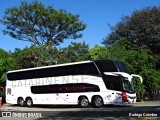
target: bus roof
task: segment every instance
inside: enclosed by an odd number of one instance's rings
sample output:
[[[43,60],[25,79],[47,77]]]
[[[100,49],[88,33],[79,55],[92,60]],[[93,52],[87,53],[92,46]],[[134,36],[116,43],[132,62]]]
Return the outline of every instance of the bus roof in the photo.
[[[74,65],[76,64],[89,63],[94,61],[89,61],[91,60],[87,61],[75,62],[71,63],[59,64],[55,65],[45,66],[39,67],[29,68],[17,70],[8,71],[7,73],[17,72],[24,71],[33,70],[46,68],[57,67],[61,66]]]

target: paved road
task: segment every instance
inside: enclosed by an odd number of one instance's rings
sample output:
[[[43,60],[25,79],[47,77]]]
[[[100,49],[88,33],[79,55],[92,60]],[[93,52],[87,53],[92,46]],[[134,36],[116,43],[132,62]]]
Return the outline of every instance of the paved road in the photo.
[[[160,117],[160,104],[159,102],[155,103],[152,102],[148,103],[138,103],[131,107],[113,106],[106,106],[102,108],[80,108],[76,106],[35,106],[31,108],[15,106],[11,105],[4,105],[2,109],[1,110],[2,112],[6,111],[11,113],[15,120],[23,119],[24,120],[26,118],[18,118],[17,115],[21,116],[22,117],[26,117],[30,116],[31,118],[28,119],[32,119],[36,120],[51,119],[63,119],[67,120],[67,119],[71,120],[74,119],[72,120],[78,119],[76,120],[83,119],[87,120],[92,119],[99,119],[103,120],[104,119],[108,119],[115,120],[115,119],[119,120],[120,118],[123,119],[131,119],[133,120],[138,118],[139,119],[140,119],[139,116],[142,116],[148,119],[148,118],[154,120],[160,119],[160,118],[157,117]],[[0,119],[4,120],[7,118],[0,118]],[[13,118],[9,118],[11,119],[13,120]],[[7,120],[9,119],[8,117]]]

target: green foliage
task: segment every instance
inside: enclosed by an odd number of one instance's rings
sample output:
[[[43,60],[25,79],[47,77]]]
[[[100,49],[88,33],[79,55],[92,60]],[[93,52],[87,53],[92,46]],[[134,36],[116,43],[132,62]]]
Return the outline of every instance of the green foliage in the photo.
[[[158,7],[154,6],[155,7],[150,7],[137,11],[133,12],[131,16],[124,16],[121,20],[121,21],[117,23],[114,27],[111,28],[112,31],[106,39],[104,39],[103,44],[107,45],[112,44],[116,41],[122,38],[126,38],[127,40],[127,46],[133,47],[131,48],[133,49],[140,50],[148,48],[146,49],[148,49],[154,53],[159,54],[160,42],[160,20],[159,22],[160,16],[160,10]]]
[[[84,42],[80,43],[72,42],[71,45],[67,46],[69,47],[62,48],[58,51],[60,51],[60,57],[58,59],[58,63],[64,63],[68,62],[67,63],[71,62],[75,62],[87,60],[89,46]]]
[[[93,48],[88,51],[88,59],[93,60],[104,59],[108,58],[109,54],[110,54],[107,50],[107,49],[98,45],[95,45],[94,48]]]
[[[151,98],[152,100],[153,96],[152,92],[155,90],[159,90],[160,88],[160,76],[159,78],[160,74],[160,71],[153,69],[147,68],[142,71],[141,72],[142,77],[143,75],[145,88],[148,93],[150,98]]]
[[[27,46],[25,49],[21,50],[17,48],[15,50],[13,53],[11,53],[12,58],[15,58],[13,62],[12,63],[17,66],[14,66],[14,69],[20,69],[36,67],[43,66],[51,65],[55,64],[66,63],[74,62],[86,60],[87,58],[88,51],[89,47],[88,46],[85,42],[81,43],[72,42],[68,47],[66,47],[58,49],[56,47],[50,46],[48,45],[50,44],[46,44],[42,46],[37,46],[33,45],[30,47],[28,48]]]
[[[15,68],[13,69],[17,69],[28,68],[34,67],[36,66],[32,63],[35,61],[34,57],[36,56],[33,56],[33,52],[32,49],[33,51],[32,47],[30,48],[26,47],[25,49],[21,50],[17,48],[16,48],[14,52],[12,53],[11,54],[12,57],[15,58],[13,62],[14,65],[17,65],[13,67]]]
[[[145,85],[143,83],[142,85],[139,79],[137,80],[135,77],[133,80],[134,84],[134,88],[136,92],[137,97],[137,101],[142,101],[144,98],[145,89]],[[144,80],[145,80],[145,79],[144,78]]]
[[[0,21],[0,22],[6,26],[6,29],[3,30],[3,33],[8,35],[18,40],[30,41],[34,44],[29,48],[22,49],[24,50],[16,49],[12,56],[17,58],[14,62],[16,66],[15,65],[15,69],[19,69],[24,68],[40,66],[54,64],[57,60],[58,59],[56,55],[57,55],[59,51],[55,46],[58,45],[64,41],[65,39],[72,38],[74,39],[82,37],[82,34],[80,33],[79,32],[85,29],[86,25],[81,22],[78,15],[74,15],[64,10],[56,10],[52,7],[51,6],[45,7],[41,2],[35,1],[31,3],[28,3],[24,1],[23,3],[22,1],[20,6],[10,8],[6,10],[5,14],[1,20]]]
[[[13,68],[16,69],[20,69],[36,67],[49,65],[54,64],[55,64],[55,61],[53,61],[57,58],[58,50],[56,47],[47,47],[46,45],[40,46],[36,46],[32,45],[32,46],[28,48],[27,46],[25,49],[21,50],[17,48],[16,48],[14,52],[12,53],[11,54],[12,57],[16,59],[14,59],[14,64],[17,65]]]
[[[18,40],[21,40],[33,42],[35,44],[39,45],[43,45],[47,43],[49,43],[53,45],[59,45],[65,39],[72,38],[74,39],[79,38],[83,35],[79,33],[79,32],[85,29],[86,25],[79,21],[79,17],[78,15],[74,15],[64,10],[56,10],[51,6],[45,7],[41,2],[35,1],[31,3],[28,3],[24,1],[25,2],[21,2],[21,5],[7,9],[4,16],[3,17],[0,21],[0,22],[6,26],[6,29],[2,31],[4,32],[2,33],[7,34],[12,37]]]
[[[12,68],[11,64],[13,59],[9,56],[11,55],[5,51],[6,50],[0,49],[0,85],[2,85],[2,87],[5,83],[6,76],[6,72]]]

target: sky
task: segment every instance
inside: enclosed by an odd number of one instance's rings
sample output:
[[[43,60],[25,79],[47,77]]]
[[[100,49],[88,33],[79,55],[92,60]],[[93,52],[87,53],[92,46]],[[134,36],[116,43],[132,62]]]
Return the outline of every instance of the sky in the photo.
[[[106,36],[111,32],[110,28],[108,25],[112,26],[116,25],[117,22],[120,21],[123,16],[130,16],[132,12],[138,10],[142,9],[146,7],[151,7],[155,5],[156,6],[160,7],[160,0],[37,0],[41,2],[46,6],[50,5],[51,6],[58,10],[59,9],[63,9],[73,14],[77,14],[81,17],[79,17],[80,21],[81,21],[87,25],[86,29],[80,33],[84,34],[83,35],[83,37],[75,40],[71,39],[68,39],[58,46],[59,48],[68,46],[71,42],[81,42],[85,41],[89,46],[91,48],[95,46],[96,44],[101,45],[103,45],[101,43]],[[16,47],[17,48],[24,49],[27,45],[28,47],[32,44],[29,42],[14,39],[7,35],[3,35],[2,30],[6,28],[5,27],[4,25],[0,24],[0,48],[1,48],[7,51],[14,51]],[[23,0],[0,0],[0,19],[3,17],[6,9],[9,8],[16,6],[19,6],[22,1]],[[31,2],[34,0],[27,0],[27,2]]]

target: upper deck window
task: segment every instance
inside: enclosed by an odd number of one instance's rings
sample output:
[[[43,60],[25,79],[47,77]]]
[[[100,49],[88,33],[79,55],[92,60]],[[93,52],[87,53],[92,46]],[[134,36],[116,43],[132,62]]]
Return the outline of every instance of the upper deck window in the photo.
[[[9,80],[18,80],[31,79],[38,78],[53,77],[60,76],[77,75],[88,75],[99,76],[99,73],[94,63],[92,62],[88,62],[90,63],[85,63],[69,65],[53,67],[45,68],[36,69],[32,70],[28,70],[16,72],[12,72],[7,74],[8,81]]]
[[[125,65],[125,64],[119,61],[115,61],[115,63],[117,67],[119,70],[119,72],[124,72],[130,74],[130,72],[126,66]]]

